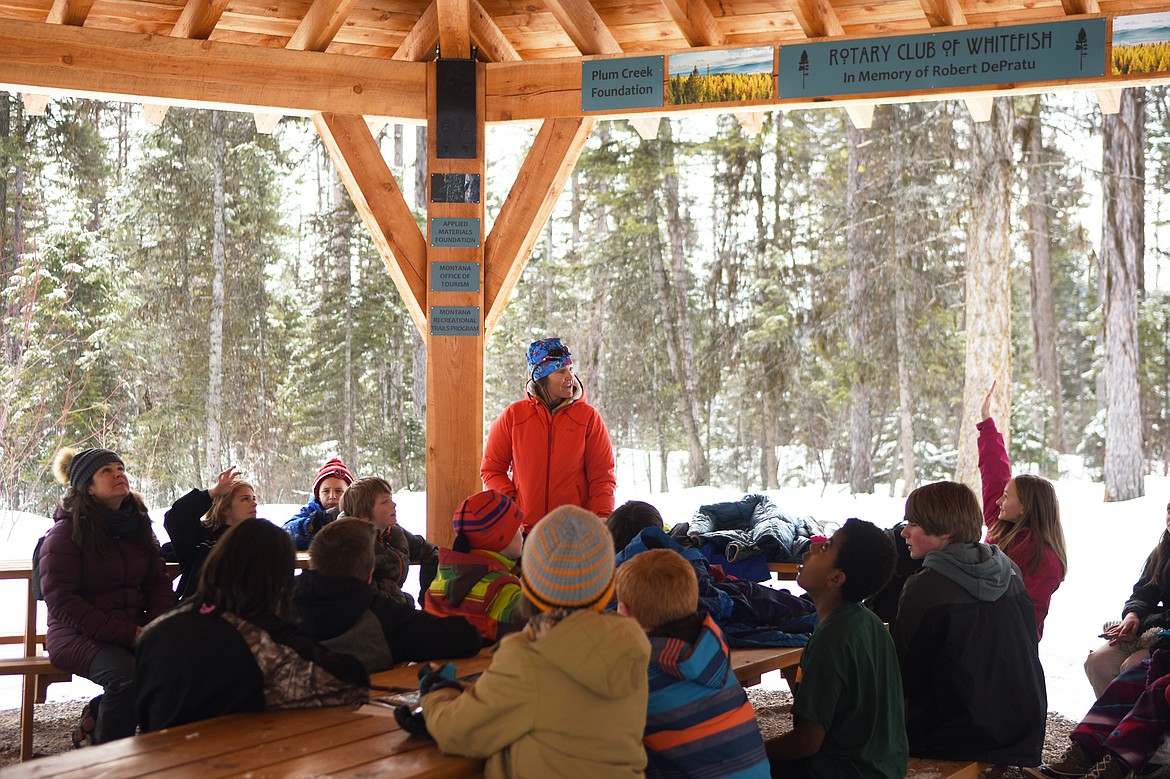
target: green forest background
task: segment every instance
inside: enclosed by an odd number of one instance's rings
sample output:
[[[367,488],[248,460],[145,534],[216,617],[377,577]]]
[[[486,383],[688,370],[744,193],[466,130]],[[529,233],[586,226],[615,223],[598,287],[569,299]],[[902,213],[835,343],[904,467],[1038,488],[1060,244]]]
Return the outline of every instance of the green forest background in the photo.
[[[972,208],[972,122],[962,102],[879,106],[872,128],[857,136],[843,110],[768,113],[761,133],[749,135],[732,116],[665,119],[655,140],[645,142],[623,122],[599,123],[487,349],[487,421],[525,390],[524,346],[534,338],[557,334],[568,341],[591,401],[601,409],[617,448],[643,458],[656,490],[708,483],[750,490],[814,481],[853,481],[850,391],[864,380],[871,424],[863,438],[871,466],[860,490],[907,486],[899,447],[912,449],[912,483],[950,476],[954,468],[964,383],[965,230]],[[308,120],[285,119],[273,135],[258,135],[250,115],[170,108],[160,126],[147,126],[137,105],[54,99],[44,116],[25,115],[19,95],[0,93],[0,507],[47,513],[61,492],[48,475],[49,458],[64,443],[117,448],[151,505],[162,505],[234,462],[255,480],[262,502],[301,501],[321,460],[338,453],[361,475],[385,475],[397,488],[424,489],[425,347]],[[998,100],[1011,117],[1011,339],[1012,455],[1016,464],[1055,476],[1058,453],[1078,453],[1092,473],[1103,464],[1100,268],[1092,225],[1101,210],[1100,113],[1085,94]],[[1146,241],[1139,307],[1142,452],[1148,468],[1164,472],[1170,459],[1170,295],[1162,288],[1170,167],[1170,107],[1165,89],[1149,89],[1143,113]],[[1049,225],[1060,386],[1052,396],[1037,380],[1025,208],[1039,201]],[[423,224],[426,128],[388,126],[377,132],[388,162]],[[487,212],[490,228],[532,132],[488,136]],[[863,278],[867,337],[859,344],[847,332],[858,311],[845,303],[851,278],[846,235],[867,236]],[[847,187],[855,144],[866,147],[864,187]],[[209,345],[220,313],[223,350],[218,359]],[[680,450],[688,453],[686,469],[659,467]],[[909,241],[895,241],[895,223],[910,227]]]

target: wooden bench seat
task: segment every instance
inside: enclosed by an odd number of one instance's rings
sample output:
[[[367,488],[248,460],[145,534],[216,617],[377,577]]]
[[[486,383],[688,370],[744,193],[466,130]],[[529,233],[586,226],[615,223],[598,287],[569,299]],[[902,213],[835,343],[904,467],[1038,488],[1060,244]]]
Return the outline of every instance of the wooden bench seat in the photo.
[[[971,761],[955,761],[919,758],[910,758],[905,779],[972,779],[988,766],[988,764]]]

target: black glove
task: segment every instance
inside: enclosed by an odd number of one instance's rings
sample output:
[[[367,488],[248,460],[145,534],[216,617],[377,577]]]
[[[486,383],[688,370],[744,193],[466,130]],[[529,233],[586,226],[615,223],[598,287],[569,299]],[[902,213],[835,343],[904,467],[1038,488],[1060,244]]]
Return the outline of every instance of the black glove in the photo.
[[[414,711],[409,706],[401,705],[394,708],[394,718],[401,728],[411,735],[420,738],[432,738],[428,732],[422,710]]]
[[[420,699],[436,689],[451,688],[461,691],[465,688],[456,678],[456,669],[454,664],[449,662],[436,669],[431,669],[429,664],[421,665],[418,673],[420,682],[419,687]]]
[[[313,512],[310,516],[309,529],[310,534],[314,534],[320,531],[326,525],[332,522],[336,517],[338,512],[337,509],[328,510],[318,509]]]

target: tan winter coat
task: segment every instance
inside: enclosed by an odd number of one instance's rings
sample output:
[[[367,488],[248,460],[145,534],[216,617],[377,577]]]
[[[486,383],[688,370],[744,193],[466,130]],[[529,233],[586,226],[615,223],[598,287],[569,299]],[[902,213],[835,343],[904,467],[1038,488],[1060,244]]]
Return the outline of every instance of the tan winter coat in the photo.
[[[444,753],[486,758],[485,779],[598,779],[643,777],[646,760],[642,740],[647,708],[650,644],[636,620],[615,614],[578,611],[544,631],[530,623],[523,631],[505,636],[483,676],[462,694],[452,689],[440,689],[423,698],[422,706],[428,729]]]

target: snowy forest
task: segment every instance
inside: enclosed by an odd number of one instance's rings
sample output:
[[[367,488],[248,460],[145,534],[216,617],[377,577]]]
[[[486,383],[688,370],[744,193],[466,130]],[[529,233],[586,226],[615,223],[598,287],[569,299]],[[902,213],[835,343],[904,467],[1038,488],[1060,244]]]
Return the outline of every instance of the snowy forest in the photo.
[[[974,481],[976,411],[992,380],[999,380],[995,416],[1008,428],[1014,465],[1054,477],[1058,453],[1078,453],[1112,500],[1140,496],[1143,474],[1170,469],[1170,279],[1165,278],[1170,180],[1170,91],[1125,89],[1118,113],[1104,116],[1091,95],[1073,92],[996,99],[990,121],[975,123],[962,100],[877,106],[870,129],[856,129],[842,109],[769,113],[759,133],[745,131],[732,115],[663,118],[656,140],[644,141],[625,121],[599,122],[499,324],[487,342],[485,421],[524,393],[526,343],[549,334],[566,339],[590,401],[601,409],[617,449],[638,454],[659,491],[704,483],[752,491],[814,481],[848,483],[854,492],[899,491],[943,477]],[[149,505],[162,505],[234,462],[256,483],[262,502],[298,502],[323,458],[338,454],[360,475],[383,475],[398,488],[425,490],[425,347],[309,120],[286,117],[272,134],[258,134],[252,115],[171,108],[159,124],[145,122],[141,105],[55,99],[40,117],[26,114],[20,95],[0,92],[0,507],[48,514],[61,493],[49,474],[51,454],[63,444],[117,449]],[[389,164],[422,226],[426,199],[426,128],[389,124],[375,132]],[[489,229],[534,131],[525,125],[488,128],[486,204]]]

